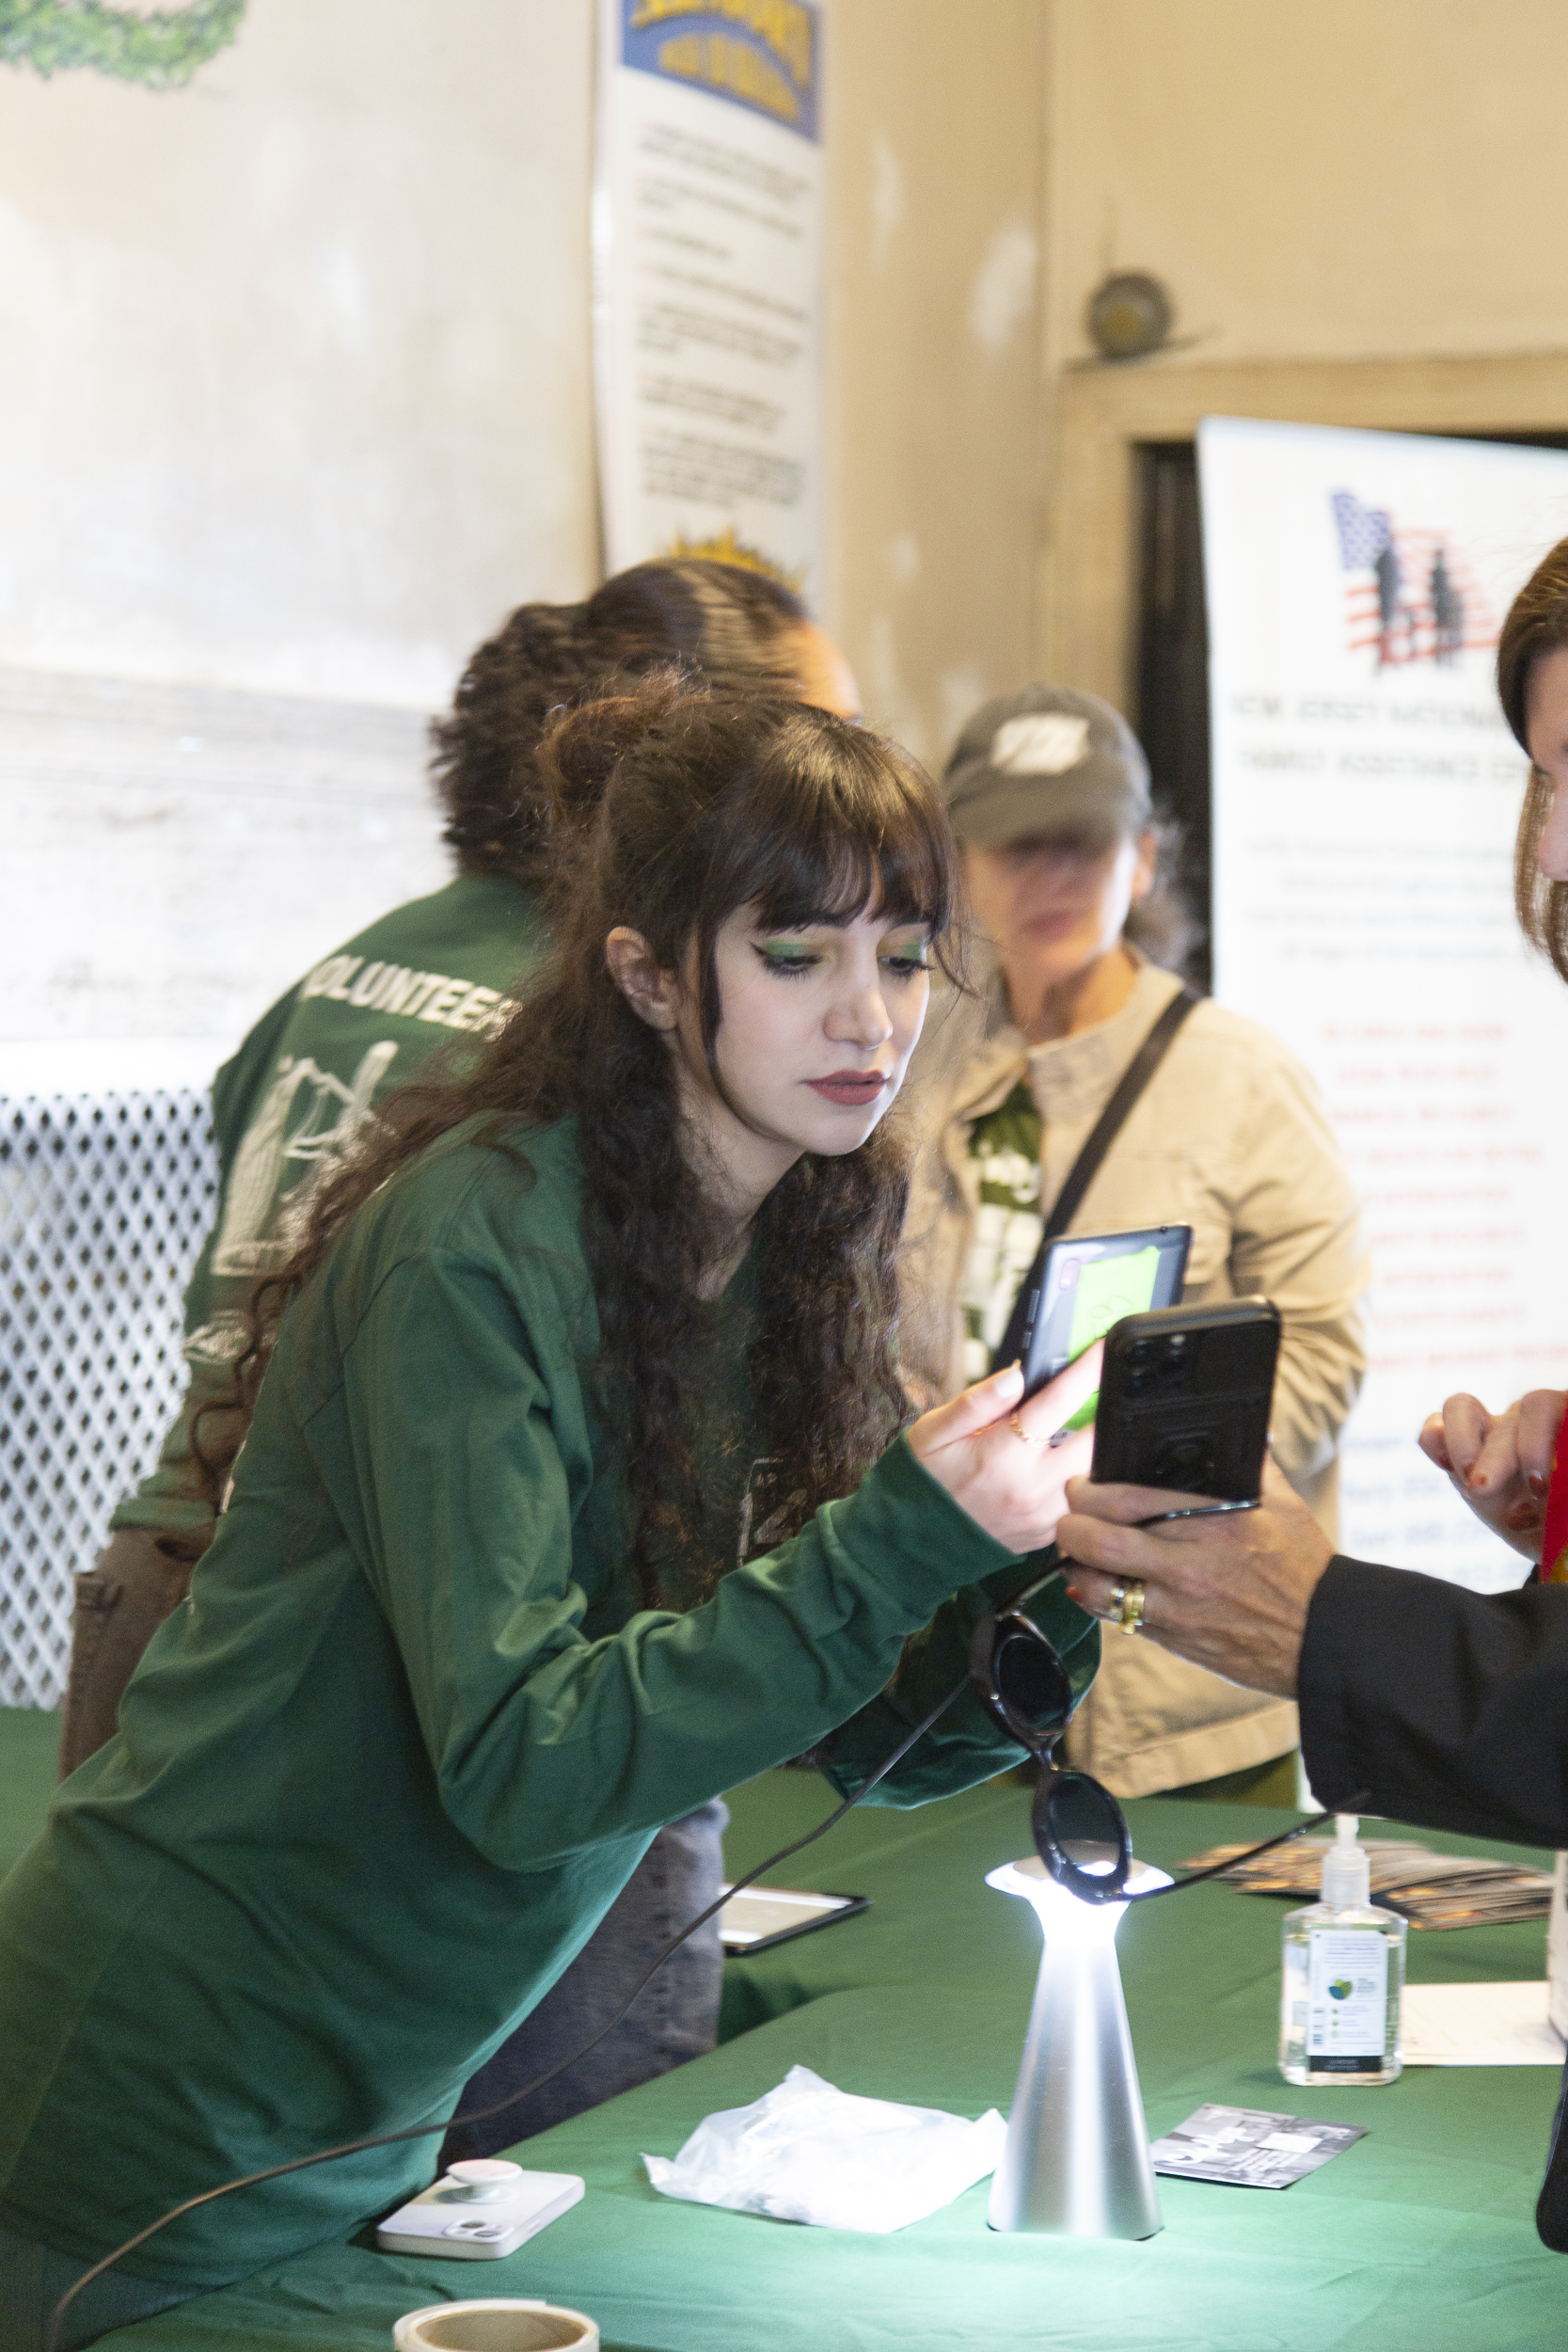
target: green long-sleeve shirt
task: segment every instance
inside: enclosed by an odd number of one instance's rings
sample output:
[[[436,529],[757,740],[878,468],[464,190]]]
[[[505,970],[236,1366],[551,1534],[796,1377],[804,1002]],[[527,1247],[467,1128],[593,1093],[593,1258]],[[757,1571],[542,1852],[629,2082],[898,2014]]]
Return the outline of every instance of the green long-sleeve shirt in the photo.
[[[526,1136],[527,1168],[458,1130],[369,1201],[284,1320],[227,1511],[183,1604],[158,1633],[124,1698],[119,1734],[62,1786],[44,1836],[0,1888],[0,2225],[65,2252],[93,2257],[179,2200],[233,2175],[336,2140],[445,2116],[465,2082],[574,1958],[662,1824],[846,1725],[832,1769],[850,1788],[961,1671],[987,1578],[1016,1584],[1020,1570],[896,1441],[851,1498],[823,1507],[795,1539],[731,1569],[710,1597],[681,1614],[640,1609],[626,1558],[626,1505],[613,1435],[593,1401],[597,1323],[582,1245],[575,1129],[567,1122]],[[150,2280],[212,2285],[351,2227],[430,2177],[431,2141],[346,2159],[249,2191],[179,2223],[129,2265]],[[1018,1756],[967,1695],[887,1786],[906,1804],[990,1774]],[[713,1330],[743,1393],[744,1286],[733,1286]],[[1063,1601],[1063,1640],[1096,1641],[1093,1624]]]
[[[212,1522],[213,1502],[192,1454],[192,1423],[204,1408],[232,1396],[234,1359],[248,1341],[246,1311],[255,1283],[287,1261],[308,1195],[325,1165],[352,1144],[367,1112],[437,1049],[490,1033],[506,995],[539,951],[544,930],[538,898],[502,875],[462,876],[440,890],[390,911],[312,968],[262,1016],[213,1081],[213,1126],[221,1173],[216,1216],[185,1291],[183,1311],[189,1386],[152,1470],[112,1514],[111,1528],[198,1531]]]

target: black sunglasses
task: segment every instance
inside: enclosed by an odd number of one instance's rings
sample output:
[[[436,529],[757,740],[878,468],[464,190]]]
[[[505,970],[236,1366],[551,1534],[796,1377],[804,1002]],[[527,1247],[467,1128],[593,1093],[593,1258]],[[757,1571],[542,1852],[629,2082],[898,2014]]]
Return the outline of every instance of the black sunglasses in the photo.
[[[1093,1678],[1094,1665],[1074,1655],[1070,1666],[1040,1619],[1059,1615],[1066,1598],[1061,1569],[1053,1568],[977,1624],[971,1644],[970,1678],[991,1719],[1037,1759],[1040,1772],[1030,1813],[1036,1852],[1051,1879],[1090,1904],[1146,1900],[1200,1882],[1276,1847],[1334,1818],[1333,1810],[1321,1812],[1240,1854],[1140,1894],[1126,1892],[1132,1858],[1130,1832],[1118,1800],[1089,1773],[1055,1764],[1054,1751]],[[1360,1793],[1334,1810],[1357,1811],[1368,1802]]]

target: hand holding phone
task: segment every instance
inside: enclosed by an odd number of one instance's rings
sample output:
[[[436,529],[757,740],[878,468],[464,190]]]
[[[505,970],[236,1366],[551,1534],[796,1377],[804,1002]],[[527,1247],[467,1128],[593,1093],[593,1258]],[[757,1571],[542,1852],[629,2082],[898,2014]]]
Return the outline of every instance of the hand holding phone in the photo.
[[[1021,1366],[1009,1364],[922,1416],[905,1432],[905,1441],[920,1464],[972,1518],[1019,1560],[1051,1543],[1066,1503],[1067,1481],[1088,1469],[1091,1439],[1085,1431],[1056,1443],[1057,1435],[1096,1384],[1101,1367],[1098,1343],[1034,1399],[1024,1400]]]
[[[1265,1465],[1259,1505],[1230,1517],[1141,1528],[1149,1496],[1119,1486],[1085,1486],[1060,1528],[1058,1540],[1069,1568],[1069,1592],[1101,1619],[1117,1617],[1120,1589],[1134,1580],[1147,1588],[1137,1634],[1244,1688],[1294,1698],[1302,1640],[1313,1591],[1332,1555],[1333,1545],[1273,1463]]]

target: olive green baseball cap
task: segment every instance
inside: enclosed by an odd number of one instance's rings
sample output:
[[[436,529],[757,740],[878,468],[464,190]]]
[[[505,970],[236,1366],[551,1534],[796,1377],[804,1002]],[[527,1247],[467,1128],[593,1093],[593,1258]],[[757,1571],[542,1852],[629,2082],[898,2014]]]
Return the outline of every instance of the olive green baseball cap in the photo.
[[[1105,701],[1075,690],[1036,685],[988,700],[966,723],[946,766],[942,787],[953,826],[961,842],[994,849],[1029,835],[1059,834],[1114,839],[1138,834],[1151,821],[1149,771],[1143,749],[1126,721]]]

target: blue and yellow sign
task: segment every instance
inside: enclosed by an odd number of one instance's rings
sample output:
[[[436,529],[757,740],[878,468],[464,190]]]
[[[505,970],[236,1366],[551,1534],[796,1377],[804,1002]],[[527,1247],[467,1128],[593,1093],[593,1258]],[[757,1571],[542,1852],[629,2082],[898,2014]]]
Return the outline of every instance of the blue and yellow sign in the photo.
[[[821,30],[818,8],[808,0],[709,0],[709,6],[692,7],[688,0],[622,0],[622,63],[742,105],[814,141],[817,138]]]

